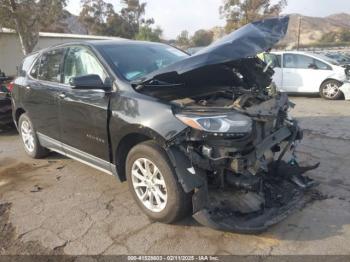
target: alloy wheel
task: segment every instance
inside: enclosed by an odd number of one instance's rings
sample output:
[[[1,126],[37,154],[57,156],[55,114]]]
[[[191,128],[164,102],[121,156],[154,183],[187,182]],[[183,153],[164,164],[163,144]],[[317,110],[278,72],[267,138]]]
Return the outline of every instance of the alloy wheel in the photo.
[[[339,86],[335,83],[328,83],[323,89],[322,91],[324,96],[330,99],[332,99],[336,97],[340,91]]]
[[[165,208],[167,204],[167,197],[168,199],[166,184],[164,178],[159,169],[153,162],[145,158],[141,158],[136,160],[133,164],[131,173],[132,183],[133,187],[136,194],[141,203],[148,209],[153,212],[157,213],[162,212]]]
[[[34,135],[33,130],[30,123],[26,120],[24,120],[21,125],[21,134],[23,142],[25,147],[29,152],[33,152],[35,149],[34,139]]]

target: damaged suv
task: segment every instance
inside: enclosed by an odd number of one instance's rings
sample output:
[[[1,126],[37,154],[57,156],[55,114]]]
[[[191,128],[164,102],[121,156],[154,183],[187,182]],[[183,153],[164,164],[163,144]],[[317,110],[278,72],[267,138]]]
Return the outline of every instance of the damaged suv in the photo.
[[[246,233],[259,232],[280,221],[302,203],[304,191],[314,184],[312,180],[301,175],[311,168],[302,168],[297,164],[294,154],[296,142],[302,139],[302,132],[295,121],[287,115],[291,104],[286,95],[276,92],[271,84],[273,71],[255,55],[272,47],[285,35],[288,25],[289,17],[268,19],[250,24],[236,31],[192,56],[168,45],[124,40],[83,42],[64,44],[41,51],[25,58],[13,90],[13,117],[23,140],[25,152],[33,158],[45,157],[50,149],[116,176],[121,181],[127,181],[133,196],[140,207],[151,219],[167,223],[172,223],[191,213],[199,223],[218,229]]]

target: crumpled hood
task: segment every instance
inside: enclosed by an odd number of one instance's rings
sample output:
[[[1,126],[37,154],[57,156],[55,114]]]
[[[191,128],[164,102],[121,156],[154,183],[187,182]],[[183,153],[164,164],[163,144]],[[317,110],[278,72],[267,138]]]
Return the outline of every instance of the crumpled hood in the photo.
[[[223,64],[233,61],[254,56],[271,48],[283,38],[287,32],[289,21],[289,16],[278,18],[272,18],[259,21],[248,24],[242,27],[221,39],[215,42],[211,45],[192,56],[149,74],[142,78],[138,79],[135,83],[140,85],[149,83],[153,80],[159,80],[170,83],[173,82],[174,77],[179,76],[204,67]]]

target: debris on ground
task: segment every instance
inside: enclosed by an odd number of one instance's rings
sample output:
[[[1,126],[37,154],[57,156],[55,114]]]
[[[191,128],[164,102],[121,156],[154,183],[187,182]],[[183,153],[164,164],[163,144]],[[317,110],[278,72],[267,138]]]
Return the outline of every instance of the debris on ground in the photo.
[[[43,188],[37,185],[34,185],[33,189],[29,192],[34,193],[36,193],[42,191]]]

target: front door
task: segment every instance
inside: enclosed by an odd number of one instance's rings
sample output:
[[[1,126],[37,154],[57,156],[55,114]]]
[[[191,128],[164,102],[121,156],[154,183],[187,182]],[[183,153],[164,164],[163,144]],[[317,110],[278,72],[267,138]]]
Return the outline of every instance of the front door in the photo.
[[[64,63],[63,78],[63,82],[66,86],[65,91],[61,93],[60,106],[61,140],[67,154],[74,157],[74,156],[93,164],[104,169],[108,169],[110,161],[108,137],[108,112],[110,93],[103,90],[85,90],[73,89],[69,86],[69,82],[72,77],[88,75],[89,74],[96,74],[100,76],[103,82],[107,80],[108,74],[91,50],[85,47],[78,46],[69,48]]]
[[[281,64],[282,66],[281,59],[282,61],[281,56],[282,55],[270,53],[265,53],[264,55],[264,59],[265,63],[271,67],[275,72],[273,76],[273,81],[275,84],[278,90],[283,92],[283,78],[282,69]]]
[[[320,61],[312,57],[307,55],[297,54],[285,54],[283,58],[283,89],[287,92],[315,93],[319,92],[319,90],[321,83],[327,76],[329,72],[328,66]]]
[[[284,54],[283,57],[283,73],[282,90],[285,92],[298,92],[299,89],[304,85],[301,73],[298,67],[298,55],[294,54]]]

